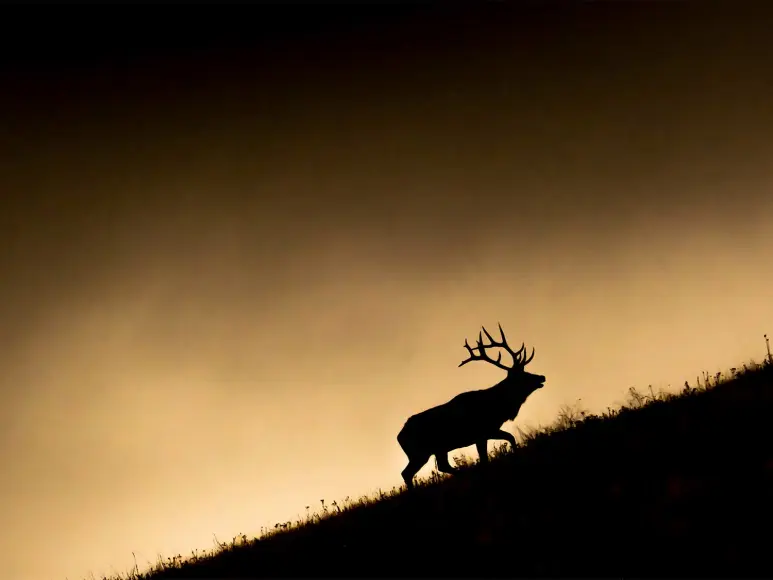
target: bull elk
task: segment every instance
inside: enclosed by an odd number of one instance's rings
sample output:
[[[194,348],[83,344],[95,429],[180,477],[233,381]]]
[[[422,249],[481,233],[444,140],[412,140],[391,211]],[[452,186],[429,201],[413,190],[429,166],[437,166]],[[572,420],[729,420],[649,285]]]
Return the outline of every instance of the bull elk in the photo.
[[[451,474],[458,470],[449,463],[448,454],[453,450],[475,444],[482,464],[488,461],[487,440],[506,440],[513,448],[517,445],[513,435],[500,428],[505,421],[515,419],[522,405],[530,394],[544,385],[545,376],[525,372],[525,366],[534,358],[534,348],[530,356],[526,357],[525,342],[516,353],[508,345],[500,324],[501,341],[496,341],[483,326],[476,347],[471,347],[466,338],[464,345],[470,356],[460,363],[459,367],[473,361],[484,361],[506,371],[508,376],[490,388],[461,393],[445,403],[412,416],[406,422],[396,438],[409,460],[401,474],[408,489],[412,489],[414,476],[424,466],[431,456],[435,454],[438,471]],[[512,356],[513,364],[509,367],[501,362],[502,354],[499,350],[496,361],[489,357],[486,351],[491,348],[503,348]],[[483,337],[484,332],[490,343],[485,344]]]

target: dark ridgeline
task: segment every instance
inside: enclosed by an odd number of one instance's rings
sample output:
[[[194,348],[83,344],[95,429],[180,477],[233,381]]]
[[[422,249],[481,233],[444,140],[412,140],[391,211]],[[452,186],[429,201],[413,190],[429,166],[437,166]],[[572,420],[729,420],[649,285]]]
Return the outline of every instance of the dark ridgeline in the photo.
[[[501,341],[495,341],[483,326],[476,347],[470,347],[466,338],[464,345],[470,356],[460,363],[460,367],[472,361],[484,361],[506,371],[508,375],[493,387],[462,393],[445,403],[412,416],[407,421],[397,437],[398,442],[408,457],[409,463],[403,471],[402,476],[408,489],[413,488],[413,478],[433,454],[436,458],[438,470],[447,473],[454,473],[458,470],[450,465],[447,454],[454,450],[475,444],[482,464],[488,461],[487,440],[506,440],[514,449],[517,444],[513,435],[500,428],[505,421],[515,419],[522,405],[530,394],[544,385],[545,376],[525,372],[525,366],[534,358],[534,348],[530,357],[526,357],[525,342],[518,351],[513,351],[508,344],[500,324]],[[514,359],[511,367],[502,364],[500,351],[496,360],[491,359],[485,351],[490,348],[504,348]],[[489,340],[489,344],[483,343],[483,332]]]

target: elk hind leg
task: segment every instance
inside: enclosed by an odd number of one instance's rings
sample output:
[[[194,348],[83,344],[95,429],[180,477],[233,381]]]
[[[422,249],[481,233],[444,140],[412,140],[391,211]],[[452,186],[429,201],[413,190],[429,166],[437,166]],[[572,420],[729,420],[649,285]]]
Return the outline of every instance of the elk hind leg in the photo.
[[[416,456],[412,457],[409,456],[409,462],[408,464],[401,473],[407,488],[412,489],[414,485],[413,483],[413,479],[417,472],[425,465],[429,458],[429,455],[421,457]]]
[[[489,458],[488,456],[487,439],[479,441],[476,444],[477,451],[479,455],[479,463],[483,464],[488,463]]]

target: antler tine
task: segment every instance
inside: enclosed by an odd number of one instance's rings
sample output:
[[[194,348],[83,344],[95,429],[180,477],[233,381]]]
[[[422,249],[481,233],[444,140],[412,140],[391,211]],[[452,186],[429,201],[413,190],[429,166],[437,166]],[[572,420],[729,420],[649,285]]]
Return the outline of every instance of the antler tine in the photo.
[[[482,326],[482,332],[485,333],[490,340],[492,344],[488,345],[483,345],[483,340],[482,333],[479,331],[478,348],[481,356],[481,360],[485,360],[506,369],[501,363],[501,352],[498,352],[498,357],[496,361],[494,361],[487,355],[485,350],[487,347],[496,346],[495,342],[488,332]]]
[[[518,354],[519,365],[523,367],[523,360],[526,356],[526,352],[525,343],[522,343],[522,345],[517,352]]]
[[[487,355],[486,348],[494,346],[502,346],[494,340],[484,328],[479,334],[476,347],[471,347],[467,339],[465,339],[464,347],[466,348],[470,356],[459,364],[460,367],[469,362],[479,360],[488,362],[506,371],[510,371],[512,369],[501,363],[501,352],[498,353],[498,357],[495,361]],[[491,344],[485,344],[483,340],[483,332],[491,340]],[[479,353],[475,354],[476,349]]]
[[[523,355],[519,354],[518,359],[516,362],[517,366],[522,368],[526,366],[533,358],[535,353],[534,347],[530,356],[526,355],[525,344],[519,352],[523,351]]]
[[[496,341],[495,340],[491,335],[485,328],[486,327],[482,327],[482,332],[486,334],[487,337],[492,344],[492,345],[496,345]]]
[[[500,324],[498,323],[501,337],[501,341],[495,340],[487,330],[483,326],[479,334],[477,341],[477,346],[471,347],[466,338],[464,345],[470,356],[459,364],[460,367],[469,362],[480,360],[488,362],[508,372],[514,369],[523,369],[534,357],[535,351],[534,347],[530,356],[526,356],[527,352],[524,342],[518,351],[514,351],[509,347],[504,333]],[[498,356],[495,361],[487,355],[486,348],[499,347],[506,349],[511,355],[513,359],[513,367],[508,367],[501,362],[502,356],[501,351],[498,351]],[[483,337],[484,333],[491,343],[485,345]],[[478,350],[478,354],[474,353]]]
[[[498,326],[502,340],[505,343],[507,343],[506,337],[501,325],[502,324],[498,322]]]
[[[470,356],[469,358],[461,362],[458,366],[460,367],[469,362],[477,360],[481,360],[480,356],[474,354],[474,351],[480,349],[477,347],[471,347],[469,344],[467,339],[465,339],[464,347],[468,352]]]
[[[494,346],[503,348],[509,352],[513,359],[514,367],[522,367],[529,362],[525,361],[526,355],[526,350],[525,343],[522,343],[521,347],[515,352],[508,344],[506,336],[500,323],[498,321],[498,326],[501,337],[500,341],[495,340],[489,332],[483,326],[483,331],[489,339],[491,343],[486,347],[490,347]]]
[[[500,332],[501,338],[501,342],[497,345],[504,348],[513,356],[514,360],[525,350],[525,344],[522,344],[521,348],[517,351],[513,351],[507,342],[505,334],[502,328],[501,323],[498,323],[498,327]]]
[[[468,344],[468,340],[466,338],[463,346],[465,347],[470,354],[470,358],[467,359],[461,362],[458,366],[460,367],[469,362],[476,359],[474,359],[474,355],[473,348]]]

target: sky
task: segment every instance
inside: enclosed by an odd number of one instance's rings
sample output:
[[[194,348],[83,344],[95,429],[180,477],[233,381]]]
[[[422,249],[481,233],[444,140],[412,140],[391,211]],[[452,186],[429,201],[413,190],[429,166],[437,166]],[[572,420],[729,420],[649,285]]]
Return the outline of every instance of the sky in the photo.
[[[770,10],[751,3],[587,3],[566,7],[528,2],[518,9],[504,2],[476,8],[329,9],[302,7],[219,11],[191,5],[181,14],[93,13],[86,20],[73,8],[51,8],[46,20],[19,7],[4,38],[0,103],[0,449],[0,551],[5,577],[31,580],[111,574],[169,557],[306,514],[306,508],[399,485],[406,459],[394,438],[409,415],[504,378],[501,371],[481,363],[462,367],[464,339],[501,323],[511,343],[537,349],[528,370],[548,377],[505,430],[551,424],[562,405],[580,404],[594,412],[621,404],[629,387],[675,389],[705,370],[714,373],[765,356],[764,332],[773,335],[773,162],[773,77]]]

